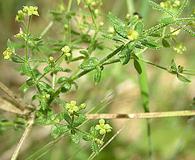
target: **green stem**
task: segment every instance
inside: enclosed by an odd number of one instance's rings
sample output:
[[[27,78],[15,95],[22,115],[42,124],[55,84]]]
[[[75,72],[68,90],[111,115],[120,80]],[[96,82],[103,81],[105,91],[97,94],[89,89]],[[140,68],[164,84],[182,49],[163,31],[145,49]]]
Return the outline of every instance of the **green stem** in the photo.
[[[146,68],[145,64],[141,61],[139,61],[140,65],[142,69],[142,73],[139,76],[139,83],[141,95],[142,103],[143,108],[145,113],[149,113],[150,112],[149,105],[149,89],[147,75]],[[146,122],[147,120],[147,130],[148,142],[149,148],[148,152],[149,154],[149,158],[152,159],[152,148],[151,131],[151,127],[150,122],[147,118]],[[142,55],[139,55],[139,58],[142,58]]]
[[[53,25],[53,21],[51,21],[42,32],[41,31],[40,38],[41,38],[46,34]]]
[[[72,62],[85,59],[85,57],[83,56],[77,56],[79,57],[72,58],[70,61]]]
[[[72,4],[72,0],[69,0],[68,5],[67,12],[71,12],[70,11]]]
[[[124,46],[125,45],[122,45],[120,46],[115,50],[101,60],[100,61],[100,66],[102,64],[117,54]]]
[[[141,95],[142,102],[142,106],[144,110],[145,114],[147,112],[150,112],[149,107],[149,89],[147,75],[146,68],[145,64],[141,61],[139,61],[142,71],[138,78],[139,78],[139,84]],[[151,132],[151,128],[150,121],[148,120],[146,120],[147,125],[147,129],[148,145],[148,149],[149,159],[151,160],[152,158],[152,149]],[[142,2],[141,11],[141,15],[144,16],[145,19],[148,13],[148,8],[149,4],[148,0],[146,0]],[[131,5],[132,6],[128,6],[128,10],[129,14],[132,14],[133,9],[131,8],[134,8],[134,1],[132,0],[127,0],[127,4]],[[142,59],[142,54],[139,54],[138,57]]]
[[[68,33],[69,37],[67,38],[69,38],[69,42],[71,42],[71,28],[70,19],[68,19]],[[67,12],[70,12],[73,0],[69,0],[67,10]]]
[[[27,40],[25,42],[25,56],[27,62],[28,60],[28,55],[29,57],[28,52],[28,45],[29,33],[30,27],[31,17],[32,16],[28,17],[27,27],[26,28]]]

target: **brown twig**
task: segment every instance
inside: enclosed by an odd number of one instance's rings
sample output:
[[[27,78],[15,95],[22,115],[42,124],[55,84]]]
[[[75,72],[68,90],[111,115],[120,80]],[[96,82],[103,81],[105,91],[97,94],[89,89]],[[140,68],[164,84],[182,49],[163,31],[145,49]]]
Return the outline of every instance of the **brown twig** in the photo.
[[[20,98],[15,94],[5,85],[1,82],[0,83],[0,90],[2,90],[9,98],[12,103],[13,101],[14,106],[15,104],[15,109],[17,106],[17,109],[21,111],[22,114],[26,114],[30,112],[29,111],[33,109],[33,106],[25,104],[21,99],[22,98]]]
[[[195,116],[195,110],[185,110],[183,111],[177,111],[161,112],[157,112],[143,113],[139,113],[123,114],[87,114],[87,119],[147,119],[169,117],[174,117],[191,116]]]
[[[14,102],[15,104],[16,102],[17,107],[22,111],[23,111],[26,105],[22,102],[20,98],[15,94],[6,86],[1,82],[0,83],[0,89],[11,98]]]

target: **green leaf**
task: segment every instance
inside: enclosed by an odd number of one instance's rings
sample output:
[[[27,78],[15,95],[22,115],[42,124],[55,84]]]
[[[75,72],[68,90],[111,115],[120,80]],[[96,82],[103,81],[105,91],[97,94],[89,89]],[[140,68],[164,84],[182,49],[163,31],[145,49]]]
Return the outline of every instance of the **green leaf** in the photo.
[[[63,117],[65,121],[66,119],[66,122],[70,124],[71,123],[71,119],[68,113],[63,113]]]
[[[48,93],[53,93],[54,91],[52,87],[48,84],[46,82],[40,81],[39,81],[38,85],[40,89],[40,90],[44,91]]]
[[[59,66],[55,66],[54,70],[53,68],[53,73],[55,73],[55,74],[60,71],[63,71],[63,68]]]
[[[128,28],[132,28],[133,27],[137,24],[140,19],[136,16],[132,16],[129,21],[128,24]]]
[[[99,154],[99,149],[100,149],[98,145],[93,141],[91,144],[91,148],[93,152],[97,154],[98,152]]]
[[[85,123],[86,117],[86,116],[82,114],[78,114],[80,115],[75,119],[73,126],[73,127],[77,127],[83,123],[84,121]]]
[[[159,46],[157,42],[156,42],[152,39],[148,39],[150,38],[142,40],[141,39],[141,44],[149,48],[155,48],[155,49],[159,48]]]
[[[140,64],[135,58],[134,60],[134,66],[137,72],[140,74],[142,73],[142,69]]]
[[[27,75],[27,76],[31,77],[31,74],[32,70],[30,66],[26,63],[24,63],[20,66],[20,70],[19,68],[21,74],[23,75]]]
[[[52,130],[51,135],[55,138],[56,138],[70,130],[67,128],[69,127],[62,125],[57,125],[53,127],[52,126]]]
[[[60,77],[57,81],[57,83],[61,84],[62,83],[68,80],[67,79],[66,77]]]
[[[90,135],[86,134],[84,134],[82,138],[84,139],[82,140],[88,141],[92,140],[91,139]]]
[[[176,63],[175,63],[174,59],[172,59],[170,68],[170,72],[174,74],[178,72]]]
[[[142,34],[144,26],[143,22],[141,21],[140,21],[136,24],[135,29],[139,34]]]
[[[70,90],[72,86],[72,84],[70,82],[66,81],[61,89],[61,92],[64,93]]]
[[[119,58],[123,65],[127,64],[129,61],[131,57],[131,54],[132,50],[130,50],[128,46],[125,46],[121,51],[119,54]]]
[[[173,24],[175,21],[176,20],[172,17],[166,17],[162,19],[161,18],[161,23],[168,24],[166,25],[170,24]]]
[[[85,56],[87,59],[89,56],[89,54],[87,50],[81,50],[80,53],[81,54]]]
[[[93,125],[90,129],[90,134],[92,137],[96,137],[98,135],[98,131],[96,130],[94,126]]]
[[[181,14],[187,6],[189,2],[189,0],[183,0],[181,7],[179,8],[176,14],[178,16],[182,15]]]
[[[90,58],[84,61],[80,66],[81,69],[86,70],[90,70],[96,68],[96,66],[99,64],[99,60],[95,57],[90,57]]]
[[[150,0],[149,0],[149,4],[154,8],[152,9],[155,9],[163,13],[173,16],[173,13],[166,9],[161,7],[160,5]]]
[[[164,38],[162,40],[162,45],[167,48],[170,48],[170,45],[168,41]]]
[[[125,38],[127,34],[126,30],[126,26],[124,22],[119,19],[119,18],[115,16],[110,12],[109,11],[108,18],[109,20],[112,25],[117,33],[124,38]]]
[[[12,42],[9,38],[7,41],[7,47],[13,50],[15,50],[14,42]]]
[[[35,84],[33,79],[31,78],[29,78],[26,82],[27,85],[29,86],[33,86]]]
[[[94,76],[94,80],[96,84],[100,82],[101,78],[102,71],[100,67],[96,67]]]
[[[44,73],[49,73],[52,69],[50,65],[46,66],[44,69]]]
[[[12,61],[16,63],[24,63],[24,59],[23,59],[19,56],[15,54],[11,56]]]
[[[184,76],[180,74],[177,74],[177,78],[181,81],[189,83],[190,82],[192,82]]]

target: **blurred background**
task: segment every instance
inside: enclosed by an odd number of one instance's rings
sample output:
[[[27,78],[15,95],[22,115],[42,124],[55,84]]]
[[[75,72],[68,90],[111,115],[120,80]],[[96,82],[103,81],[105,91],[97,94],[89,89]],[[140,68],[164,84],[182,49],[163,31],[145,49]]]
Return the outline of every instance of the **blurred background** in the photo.
[[[103,73],[103,77],[100,83],[95,86],[90,75],[87,77],[82,78],[78,81],[79,87],[77,91],[73,91],[68,94],[66,98],[73,99],[80,101],[85,100],[89,108],[95,107],[101,109],[100,113],[126,113],[143,112],[140,96],[138,77],[132,62],[126,66],[116,65],[108,66]],[[163,160],[195,160],[195,122],[194,118],[186,118],[164,118],[151,120],[151,129],[153,152],[154,159]],[[151,111],[168,111],[192,109],[192,101],[195,96],[195,77],[189,77],[192,82],[188,84],[180,81],[173,75],[152,66],[146,65],[147,70],[150,95],[150,101],[149,106]],[[145,160],[148,156],[148,150],[146,120],[110,120],[113,127],[113,131],[108,138],[113,136],[124,124],[126,126],[122,131],[95,159],[98,160],[105,160],[109,159],[116,160]],[[55,143],[50,135],[50,128],[36,126],[33,130],[21,151],[19,159],[30,159],[30,156],[39,157],[43,160],[73,159],[78,160],[88,159],[91,150],[84,144],[79,145],[72,144],[67,136]],[[51,18],[49,11],[63,1],[43,0],[22,0],[18,1],[14,0],[7,0],[5,1],[0,1],[0,54],[6,49],[7,39],[18,33],[19,27],[15,20],[15,16],[17,12],[22,6],[30,4],[39,6],[40,17],[33,20],[31,29],[35,33],[40,33],[49,22]],[[177,54],[172,49],[154,50],[149,50],[144,53],[144,57],[150,61],[168,67],[174,57],[177,63],[190,69],[195,69],[194,39],[186,33],[181,33],[177,41],[183,43],[187,49],[183,54]],[[7,61],[4,61],[1,55],[0,60],[0,81],[7,85],[7,86],[18,94],[21,94],[18,88],[24,82],[25,78],[19,75],[16,70],[16,66]],[[10,128],[0,132],[0,159],[5,160],[9,158],[13,151],[22,134],[23,129],[17,129]],[[147,28],[158,22],[160,15],[158,12],[145,5],[144,0],[134,0],[134,6],[133,11],[140,13],[144,20]],[[102,12],[106,14],[111,11],[123,20],[127,13],[127,0],[103,0]],[[195,6],[195,1],[191,1],[184,14],[189,15]],[[10,115],[0,110],[0,114],[4,117],[9,117]],[[76,10],[76,2],[74,1],[72,10]],[[55,28],[51,28],[51,34],[55,35]],[[64,1],[66,7],[67,1]],[[104,21],[107,21],[105,17]]]

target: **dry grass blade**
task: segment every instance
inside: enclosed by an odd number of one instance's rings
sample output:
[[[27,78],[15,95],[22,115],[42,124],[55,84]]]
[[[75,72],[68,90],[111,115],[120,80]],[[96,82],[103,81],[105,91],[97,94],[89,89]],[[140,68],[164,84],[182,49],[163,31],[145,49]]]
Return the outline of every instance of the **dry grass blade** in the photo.
[[[126,126],[126,122],[112,137],[100,148],[100,152],[113,141],[116,137],[117,136],[121,133]],[[91,160],[95,158],[96,155],[97,157],[97,154],[93,152],[89,157],[88,160]]]
[[[161,112],[157,112],[141,113],[124,114],[88,114],[86,115],[88,119],[144,119],[159,118],[174,117],[191,116],[195,116],[195,110],[184,110],[182,111],[177,111]]]
[[[11,158],[11,160],[16,160],[19,154],[20,150],[26,139],[29,134],[30,130],[31,132],[32,126],[34,123],[34,121],[35,117],[34,112],[28,122],[28,125],[25,130],[16,148]]]
[[[0,83],[0,88],[13,102],[16,106],[14,107],[17,107],[19,110],[24,111],[27,107],[27,105],[15,94],[6,86],[1,82]]]
[[[22,115],[26,112],[19,110],[21,109],[19,109],[14,105],[5,99],[1,97],[0,98],[0,109],[5,111],[18,114]]]

